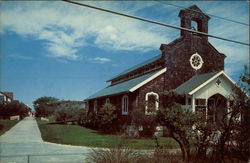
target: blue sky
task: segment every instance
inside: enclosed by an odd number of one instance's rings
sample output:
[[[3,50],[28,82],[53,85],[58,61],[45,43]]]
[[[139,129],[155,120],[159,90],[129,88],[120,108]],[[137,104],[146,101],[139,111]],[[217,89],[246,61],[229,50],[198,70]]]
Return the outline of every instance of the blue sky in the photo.
[[[1,2],[0,29],[0,90],[14,92],[14,98],[32,106],[32,102],[36,99],[42,96],[51,96],[66,100],[83,100],[100,89],[108,85],[107,80],[128,68],[156,55],[160,54],[159,48],[162,43],[166,44],[179,37],[179,31],[174,29],[159,26],[90,9],[59,1],[48,2],[44,1],[36,2],[23,1],[19,2],[15,1],[11,2]],[[114,10],[120,12],[153,20],[172,25],[179,26],[179,8],[171,7],[155,1],[139,1],[135,2],[127,1],[81,1],[83,3]],[[188,2],[182,1],[171,1],[172,4],[188,7],[194,4],[201,8],[204,12],[231,19],[240,21],[249,24],[249,4],[245,1],[224,1],[205,1],[201,2],[195,1]],[[243,69],[244,64],[249,64],[249,47],[214,39],[208,40],[221,52],[227,55],[225,62],[225,71],[233,80],[237,81],[239,76]],[[209,24],[209,34],[239,41],[249,43],[249,27],[238,24],[211,17]]]

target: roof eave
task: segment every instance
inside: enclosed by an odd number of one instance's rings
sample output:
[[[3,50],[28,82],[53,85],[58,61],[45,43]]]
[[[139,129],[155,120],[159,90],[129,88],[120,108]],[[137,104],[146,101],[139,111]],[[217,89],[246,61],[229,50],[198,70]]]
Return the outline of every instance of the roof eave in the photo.
[[[83,101],[88,101],[97,99],[101,98],[114,96],[119,95],[126,93],[130,93],[130,91],[125,91],[117,93],[101,96],[100,96],[92,98],[88,98]]]
[[[146,80],[140,83],[129,90],[131,92],[133,92],[142,86],[154,79],[160,75],[166,72],[167,70],[166,66],[165,68],[164,68],[157,73],[152,76]]]

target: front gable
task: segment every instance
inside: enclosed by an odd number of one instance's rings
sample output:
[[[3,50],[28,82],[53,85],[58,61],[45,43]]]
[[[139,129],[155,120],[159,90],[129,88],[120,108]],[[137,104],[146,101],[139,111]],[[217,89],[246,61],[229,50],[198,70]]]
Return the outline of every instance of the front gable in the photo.
[[[212,80],[207,83],[199,89],[195,90],[194,89],[191,93],[190,91],[190,95],[192,95],[196,98],[202,98],[207,99],[216,94],[220,94],[221,95],[228,99],[229,97],[229,99],[233,98],[235,85],[225,74],[226,73],[222,73],[217,77],[216,77]]]
[[[225,71],[219,71],[221,72],[216,72],[205,74],[197,75],[193,77],[175,89],[176,92],[180,94],[185,94],[189,96],[193,96],[194,98],[198,98],[207,99],[215,94],[220,94],[226,98],[230,98],[234,95],[233,91],[236,85],[235,84],[224,72]]]

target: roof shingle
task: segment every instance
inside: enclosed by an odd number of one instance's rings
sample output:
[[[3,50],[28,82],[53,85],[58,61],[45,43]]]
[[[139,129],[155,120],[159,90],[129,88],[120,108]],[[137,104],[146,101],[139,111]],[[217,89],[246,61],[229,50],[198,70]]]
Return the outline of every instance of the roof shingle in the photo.
[[[144,75],[118,84],[109,86],[97,92],[91,96],[84,100],[88,100],[102,97],[112,95],[121,93],[130,92],[130,88],[131,89],[139,84],[153,76],[162,71],[163,70],[156,70],[158,71],[151,72]]]
[[[160,55],[162,54],[158,55],[145,61],[130,68],[117,75],[107,81],[110,81],[116,78],[118,78],[118,77],[126,74],[139,68],[151,63],[156,61],[161,58],[162,55]]]
[[[212,78],[212,77],[222,71],[215,71],[217,72],[212,72],[204,74],[196,75],[191,78],[187,81],[182,84],[175,89],[175,91],[179,94],[187,94],[189,93],[196,88],[205,82],[209,79]]]

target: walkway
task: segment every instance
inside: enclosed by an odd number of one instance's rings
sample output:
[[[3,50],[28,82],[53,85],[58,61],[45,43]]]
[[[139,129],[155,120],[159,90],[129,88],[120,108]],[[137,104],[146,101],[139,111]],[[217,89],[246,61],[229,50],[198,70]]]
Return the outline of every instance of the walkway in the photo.
[[[79,163],[79,162],[83,163],[86,156],[91,150],[91,148],[85,147],[81,147],[55,144],[51,143],[43,142],[40,131],[34,118],[30,117],[27,117],[16,125],[10,130],[0,137],[0,163],[59,163]]]

